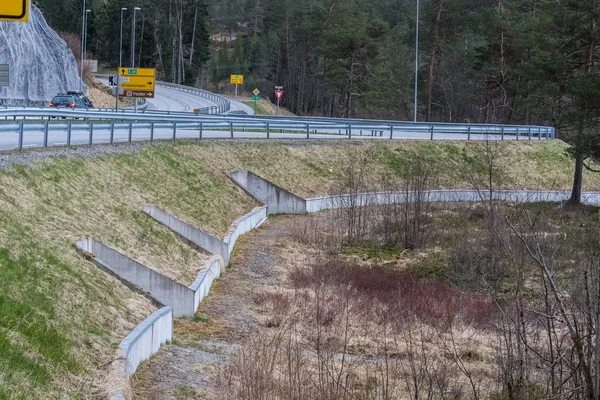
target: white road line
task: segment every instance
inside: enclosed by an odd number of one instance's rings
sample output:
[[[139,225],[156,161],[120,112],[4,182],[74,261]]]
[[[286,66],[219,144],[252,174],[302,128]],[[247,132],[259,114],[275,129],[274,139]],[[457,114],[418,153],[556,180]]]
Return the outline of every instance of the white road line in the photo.
[[[55,146],[60,146],[67,145],[66,141],[65,143],[54,143]]]
[[[37,147],[39,146],[35,144],[31,144],[29,145],[23,145],[23,148],[32,148]]]

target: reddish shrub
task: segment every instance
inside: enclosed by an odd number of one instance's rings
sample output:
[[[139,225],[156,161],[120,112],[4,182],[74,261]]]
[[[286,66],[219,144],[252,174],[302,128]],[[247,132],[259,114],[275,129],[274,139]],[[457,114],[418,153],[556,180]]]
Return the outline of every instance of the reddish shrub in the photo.
[[[308,268],[296,268],[289,273],[288,279],[296,289],[316,288],[323,285],[334,287],[350,287],[356,294],[359,305],[357,309],[366,316],[376,315],[379,319],[387,318],[399,323],[411,318],[431,322],[447,324],[457,319],[465,323],[480,325],[485,324],[495,318],[496,308],[490,300],[476,293],[463,292],[457,288],[439,280],[420,278],[414,273],[394,270],[378,266],[370,268],[338,261],[333,261],[320,266],[315,266]],[[382,306],[385,311],[381,312]]]

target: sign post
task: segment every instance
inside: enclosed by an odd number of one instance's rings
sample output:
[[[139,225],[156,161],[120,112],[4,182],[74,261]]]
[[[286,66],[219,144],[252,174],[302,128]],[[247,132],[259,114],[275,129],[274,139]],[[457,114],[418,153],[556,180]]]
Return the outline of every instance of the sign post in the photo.
[[[137,98],[155,98],[155,68],[131,68],[121,67],[118,71],[118,78],[119,85],[117,89],[118,91],[122,90],[124,97],[134,98],[134,107],[137,113]]]
[[[27,22],[28,20],[30,4],[30,0],[3,0],[0,4],[0,20],[2,21],[23,22]]]
[[[260,91],[256,88],[253,92],[252,100],[254,100],[254,109],[256,115],[257,113],[257,101],[260,100],[260,95],[259,97]]]
[[[231,79],[230,80],[231,84],[235,84],[235,96],[237,99],[238,93],[238,85],[240,84],[244,84],[244,76],[242,75],[231,75]]]
[[[275,86],[275,94],[277,101],[277,115],[280,115],[280,102],[282,98],[284,93],[283,86]]]

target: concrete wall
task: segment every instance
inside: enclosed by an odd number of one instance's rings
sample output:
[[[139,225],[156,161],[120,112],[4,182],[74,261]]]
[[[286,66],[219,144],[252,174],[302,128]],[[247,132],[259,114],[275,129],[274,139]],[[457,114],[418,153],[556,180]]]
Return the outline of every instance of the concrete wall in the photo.
[[[151,296],[155,298],[163,304],[173,307],[174,317],[189,316],[195,315],[194,302],[194,292],[189,288],[131,259],[103,244],[93,239],[89,238],[77,243],[79,248],[93,255],[96,262],[100,264],[121,278],[133,284],[150,293]]]
[[[147,206],[143,209],[146,213],[182,237],[210,253],[219,255],[223,258],[225,265],[228,265],[229,259],[228,246],[221,240],[185,222],[157,207],[153,206]]]
[[[229,175],[231,179],[239,185],[252,196],[267,206],[269,215],[276,214],[301,214],[306,212],[306,200],[282,188],[247,170],[233,171]]]
[[[129,377],[134,373],[141,362],[147,360],[153,355],[157,353],[161,345],[169,341],[173,341],[173,311],[171,307],[163,307],[149,316],[130,333],[121,343],[117,352],[116,360],[112,365],[108,375],[108,381],[113,385],[108,393],[111,400],[122,400],[130,396],[130,390]]]
[[[257,228],[265,222],[267,218],[267,206],[262,206],[254,209],[249,213],[243,216],[234,222],[230,228],[224,239],[224,243],[228,245],[228,254],[231,255],[237,239],[242,235],[252,230]]]
[[[200,273],[198,277],[191,287],[194,292],[194,309],[197,310],[203,299],[207,296],[214,280],[220,276],[223,269],[223,261],[221,256],[216,255],[206,265]]]
[[[378,192],[374,193],[361,193],[354,196],[350,195],[330,196],[315,198],[306,200],[307,213],[313,213],[328,209],[349,207],[352,203],[358,206],[401,203],[414,200],[412,194],[407,195],[403,192]],[[560,191],[511,190],[496,190],[491,194],[495,200],[499,200],[522,203],[531,202],[559,202],[569,200],[570,192]],[[489,200],[489,192],[473,190],[435,190],[423,192],[422,200],[426,202],[466,202],[485,201]],[[582,203],[593,205],[600,205],[600,193],[582,193]]]

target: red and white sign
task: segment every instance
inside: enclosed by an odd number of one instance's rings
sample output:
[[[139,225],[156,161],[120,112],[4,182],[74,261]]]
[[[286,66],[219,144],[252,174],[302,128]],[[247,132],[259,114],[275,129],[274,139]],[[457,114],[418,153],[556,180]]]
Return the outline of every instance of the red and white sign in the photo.
[[[279,90],[275,90],[275,95],[277,100],[280,101],[282,99],[284,92],[285,91],[281,90],[277,89]]]

